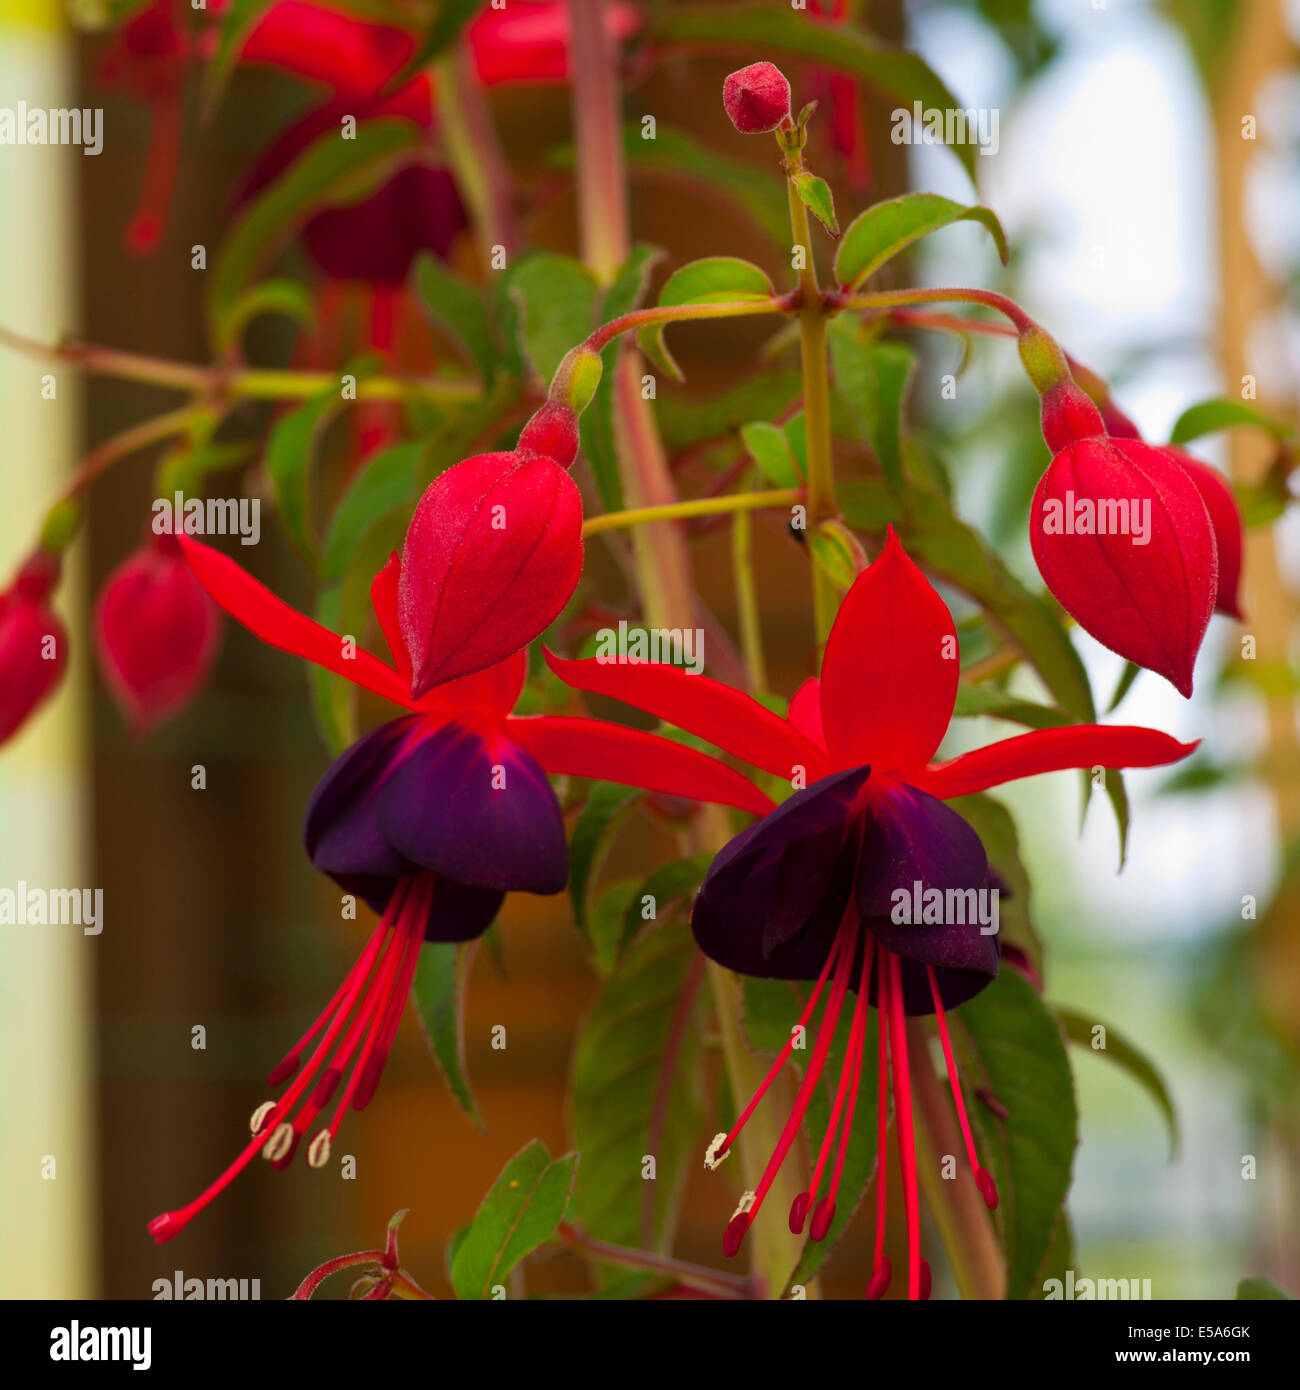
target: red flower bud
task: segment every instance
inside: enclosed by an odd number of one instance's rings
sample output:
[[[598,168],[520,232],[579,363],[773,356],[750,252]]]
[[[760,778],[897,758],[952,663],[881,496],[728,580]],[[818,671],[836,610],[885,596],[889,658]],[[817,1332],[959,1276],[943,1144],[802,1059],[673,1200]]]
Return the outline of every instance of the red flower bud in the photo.
[[[1218,562],[1215,537],[1205,503],[1187,471],[1168,452],[1132,439],[1114,439],[1098,432],[1061,447],[1037,487],[1030,520],[1031,543],[1037,564],[1050,590],[1086,631],[1117,653],[1166,677],[1184,696],[1191,693],[1194,661],[1212,613],[1218,586]]]
[[[174,535],[161,533],[123,562],[107,579],[93,615],[95,646],[104,680],[135,733],[143,734],[160,721],[180,711],[191,700],[207,678],[218,651],[222,626],[219,612],[184,558]]]
[[[66,631],[46,602],[59,573],[59,560],[39,550],[22,568],[9,589],[0,593],[0,743],[7,741],[54,689],[66,665]]]
[[[771,62],[762,61],[731,73],[724,81],[723,100],[726,111],[736,129],[742,133],[763,133],[772,131],[791,119],[791,87],[785,75]]]
[[[1241,621],[1245,619],[1240,607],[1239,589],[1243,563],[1244,531],[1241,514],[1230,486],[1221,473],[1177,447],[1170,446],[1162,451],[1174,456],[1190,477],[1205,504],[1215,537],[1218,559],[1218,582],[1214,610]]]
[[[559,613],[575,589],[582,568],[581,495],[565,469],[576,451],[576,417],[564,406],[547,405],[527,424],[515,451],[477,456],[458,463],[435,479],[419,501],[405,540],[399,591],[399,618],[412,669],[412,697],[417,699],[435,686],[496,664],[538,636]]]

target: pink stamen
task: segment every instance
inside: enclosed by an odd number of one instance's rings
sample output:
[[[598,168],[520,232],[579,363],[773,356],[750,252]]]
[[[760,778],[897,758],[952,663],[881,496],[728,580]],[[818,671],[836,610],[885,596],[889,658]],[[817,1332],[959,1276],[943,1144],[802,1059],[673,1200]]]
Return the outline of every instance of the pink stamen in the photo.
[[[998,1204],[998,1192],[992,1175],[980,1165],[959,1081],[957,1068],[936,975],[933,966],[926,966],[927,972],[939,1032],[946,1063],[948,1078],[971,1169],[988,1210],[995,1210]]]
[[[183,1208],[157,1216],[148,1227],[159,1245],[177,1234],[233,1181],[262,1150],[278,1170],[288,1166],[308,1125],[332,1097],[346,1072],[349,1078],[329,1132],[332,1138],[352,1096],[364,1082],[372,1095],[398,1023],[418,958],[428,906],[434,887],[432,874],[399,880],[374,935],[321,1016],[271,1075],[283,1078],[299,1072],[282,1099],[257,1114],[258,1130],[233,1163],[206,1190]],[[300,1053],[324,1026],[325,1031],[304,1067],[299,1068]],[[290,1125],[285,1119],[309,1087],[312,1095]],[[321,1166],[328,1154],[328,1147],[317,1153],[318,1136],[310,1152],[312,1166]],[[381,1045],[382,1055],[372,1052]]]
[[[167,97],[154,103],[143,185],[139,206],[128,227],[126,235],[127,249],[135,256],[147,256],[157,247],[165,229],[172,200],[180,157],[182,126],[182,107],[179,97]]]
[[[877,982],[878,1054],[877,1214],[873,1273],[867,1292],[867,1299],[880,1299],[887,1290],[892,1274],[892,1265],[884,1253],[887,1214],[888,1124],[889,1091],[888,1080],[889,1039],[888,1018],[888,969],[885,947],[878,943],[876,976]]]

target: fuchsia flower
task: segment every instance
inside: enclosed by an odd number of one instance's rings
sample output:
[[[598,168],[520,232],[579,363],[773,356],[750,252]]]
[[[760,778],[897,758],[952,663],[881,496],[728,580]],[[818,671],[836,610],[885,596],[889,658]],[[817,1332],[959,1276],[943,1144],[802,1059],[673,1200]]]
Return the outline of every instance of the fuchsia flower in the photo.
[[[997,973],[1000,943],[974,920],[900,920],[899,904],[990,888],[986,853],[974,830],[944,802],[1019,778],[1067,768],[1157,766],[1184,757],[1193,747],[1146,728],[1090,725],[1033,731],[942,762],[931,762],[950,721],[960,672],[955,627],[944,602],[906,555],[891,528],[881,557],[857,578],[844,600],[827,643],[822,678],[801,686],[784,721],[751,698],[713,680],[668,667],[548,659],[561,678],[578,689],[623,700],[803,788],[728,844],[715,858],[696,901],[691,925],[701,950],[724,966],[751,976],[816,982],[799,1023],[806,1025],[829,983],[828,999],[795,1106],[760,1183],[727,1227],[723,1250],[736,1254],[798,1132],[824,1064],[838,1017],[852,1006],[850,1038],[827,1132],[819,1148],[809,1190],[795,1199],[790,1227],[821,1239],[833,1218],[862,1063],[869,1004],[877,1007],[880,1042],[880,1148],[876,1264],[867,1295],[880,1298],[890,1281],[890,1263],[884,1256],[886,1067],[891,1068],[909,1236],[909,1297],[925,1297],[930,1276],[921,1255],[905,1017],[935,1013],[971,1170],[989,1207],[998,1201],[992,1176],[980,1166],[959,1084],[944,1013],[989,985]],[[706,1161],[711,1168],[725,1155],[791,1052],[793,1037],[728,1135],[716,1138]],[[823,1195],[819,1196],[837,1133],[840,1146]]]
[[[578,717],[510,715],[526,675],[522,650],[495,666],[412,698],[412,667],[423,651],[404,642],[398,610],[405,566],[419,563],[418,548],[409,541],[404,561],[394,554],[372,584],[373,610],[394,658],[391,666],[289,608],[232,561],[190,538],[180,538],[183,551],[205,589],[231,616],[269,644],[330,670],[405,709],[405,715],[372,731],[340,756],[323,775],[308,806],[303,836],[313,864],[382,915],[363,953],[317,1020],[268,1076],[270,1087],[291,1082],[282,1097],[259,1106],[251,1120],[252,1139],[214,1184],[183,1208],[157,1216],[149,1226],[159,1244],[175,1236],[261,1152],[277,1169],[287,1166],[308,1129],[319,1126],[307,1149],[309,1165],[322,1167],[348,1108],[363,1109],[378,1085],[424,941],[458,942],[474,938],[491,924],[507,891],[557,894],[568,879],[563,816],[546,774],[599,778],[764,814],[773,804],[747,778],[713,758],[655,735]]]
[[[1195,660],[1220,592],[1220,561],[1215,530],[1203,491],[1210,484],[1187,469],[1176,451],[1152,447],[1139,439],[1108,434],[1100,412],[1068,376],[1043,396],[1043,433],[1055,454],[1034,495],[1030,519],[1030,544],[1043,579],[1055,597],[1086,631],[1122,656],[1165,677],[1185,696],[1191,695]]]
[[[24,563],[8,590],[0,591],[0,745],[9,739],[56,687],[67,664],[67,636],[62,624],[47,602],[60,574],[59,558],[39,549]]]
[[[94,617],[95,646],[105,680],[134,731],[141,734],[187,705],[206,680],[220,648],[221,615],[185,561],[174,535],[158,534],[114,570],[101,591]]]

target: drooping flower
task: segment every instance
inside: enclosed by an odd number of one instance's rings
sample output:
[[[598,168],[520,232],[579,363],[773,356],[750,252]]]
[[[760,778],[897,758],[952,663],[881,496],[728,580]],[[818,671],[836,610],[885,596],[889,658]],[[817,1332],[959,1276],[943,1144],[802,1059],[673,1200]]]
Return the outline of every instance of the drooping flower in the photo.
[[[106,683],[134,731],[140,735],[187,705],[206,680],[219,650],[222,624],[220,614],[187,563],[173,534],[157,534],[113,571],[101,591],[94,617],[95,648]]]
[[[25,562],[8,589],[0,592],[0,745],[9,739],[56,687],[67,664],[67,635],[62,623],[49,606],[49,597],[61,572],[58,558],[40,549]]]
[[[1197,459],[1181,447],[1172,444],[1155,447],[1175,460],[1191,478],[1205,505],[1214,534],[1218,560],[1218,580],[1214,610],[1241,621],[1240,590],[1244,545],[1244,526],[1241,512],[1228,482],[1218,470]],[[1107,431],[1112,437],[1142,439],[1136,425],[1108,399],[1098,403]]]
[[[185,536],[179,543],[200,582],[222,608],[266,643],[313,662],[402,707],[407,713],[366,735],[334,761],[314,790],[305,818],[304,839],[313,864],[380,914],[379,922],[354,967],[316,1021],[270,1072],[268,1085],[289,1084],[284,1094],[253,1112],[250,1142],[221,1176],[192,1202],[149,1223],[159,1244],[175,1236],[260,1153],[279,1169],[287,1165],[309,1130],[308,1164],[323,1167],[346,1111],[365,1107],[375,1092],[397,1030],[423,941],[462,942],[480,935],[492,923],[507,891],[557,894],[567,880],[567,852],[561,810],[546,774],[598,778],[765,814],[773,803],[745,777],[712,757],[655,735],[579,717],[511,715],[527,670],[523,651],[489,669],[411,697],[411,668],[397,615],[404,563],[395,553],[371,585],[374,613],[395,661],[389,665],[289,608],[228,558]]]
[[[1191,695],[1195,660],[1213,612],[1219,588],[1219,559],[1214,529],[1200,488],[1177,458],[1136,438],[1110,436],[1096,406],[1071,378],[1062,356],[1058,366],[1046,366],[1046,376],[1060,375],[1047,386],[1040,376],[1043,434],[1054,455],[1035,492],[1030,515],[1030,545],[1045,583],[1064,608],[1096,639],[1125,658],[1164,676],[1185,696]],[[1021,352],[1028,365],[1046,336],[1041,334],[1029,349],[1022,335]]]
[[[920,1257],[916,1159],[913,1147],[906,1016],[935,1014],[972,1174],[989,1206],[998,1200],[992,1177],[979,1163],[951,1050],[945,1011],[971,998],[995,978],[1000,957],[987,856],[973,828],[944,802],[1022,777],[1077,767],[1147,767],[1173,762],[1192,750],[1162,732],[1136,727],[1088,725],[1033,731],[942,762],[932,762],[953,711],[959,673],[956,631],[945,603],[906,555],[891,528],[882,555],[856,580],[844,600],[827,643],[822,677],[801,686],[784,721],[756,701],[718,682],[663,666],[619,666],[547,657],[553,668],[571,687],[627,701],[802,789],[734,839],[716,856],[695,903],[692,924],[697,943],[712,959],[747,976],[816,982],[800,1022],[806,1026],[823,994],[828,998],[795,1106],[757,1189],[745,1196],[723,1239],[726,1253],[735,1255],[793,1143],[824,1067],[837,1020],[851,1007],[850,1035],[827,1132],[820,1145],[809,1189],[791,1207],[790,1227],[821,1239],[833,1218],[864,1053],[869,1004],[877,1007],[880,1044],[880,1154],[876,1261],[868,1296],[881,1297],[891,1276],[883,1251],[884,1163],[889,1068],[892,1079],[909,1239],[909,1297],[925,1296],[929,1269]],[[729,1133],[716,1138],[706,1160],[711,1168],[725,1155],[791,1052],[793,1038]]]

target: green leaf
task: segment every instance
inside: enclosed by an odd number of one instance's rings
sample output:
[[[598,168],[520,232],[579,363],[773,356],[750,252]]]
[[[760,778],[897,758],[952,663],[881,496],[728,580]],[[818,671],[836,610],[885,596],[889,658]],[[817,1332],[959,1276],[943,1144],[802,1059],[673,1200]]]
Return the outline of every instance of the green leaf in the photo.
[[[1073,1233],[1067,1210],[1063,1208],[1058,1217],[1048,1249],[1034,1279],[1029,1296],[1030,1300],[1045,1301],[1048,1292],[1044,1286],[1050,1280],[1056,1279],[1064,1286],[1068,1271],[1075,1268],[1075,1250]]]
[[[903,486],[903,411],[906,392],[916,365],[915,353],[905,345],[897,342],[879,342],[860,336],[858,324],[842,317],[831,322],[828,334],[831,363],[837,387],[857,425],[860,436],[872,449],[893,492],[901,493]]]
[[[674,393],[657,401],[657,416],[665,443],[670,449],[679,450],[704,441],[731,435],[747,422],[761,418],[771,420],[790,408],[802,394],[802,379],[799,371],[781,371],[755,377],[735,388],[711,399],[697,401],[683,398],[681,393]]]
[[[429,28],[409,61],[388,83],[385,91],[390,94],[399,90],[453,45],[469,22],[482,7],[482,0],[441,0]]]
[[[1122,673],[1106,709],[1107,714],[1113,713],[1128,693],[1142,668],[1132,661],[1126,661]]]
[[[602,350],[602,375],[594,397],[580,417],[579,425],[582,451],[591,469],[602,503],[607,511],[619,511],[624,506],[614,421],[614,398],[616,386],[616,369],[621,347],[620,341],[614,340]],[[637,245],[620,268],[601,302],[599,316],[604,323],[612,321],[638,308],[645,294],[651,270],[662,254],[658,249],[647,245]]]
[[[805,172],[795,177],[794,184],[801,200],[835,238],[839,236],[839,226],[835,211],[832,192],[825,180],[810,173]]]
[[[442,261],[430,254],[420,256],[415,267],[415,281],[422,303],[429,314],[452,333],[477,366],[482,381],[490,387],[497,364],[497,353],[487,312],[482,296],[475,288],[452,273]]]
[[[670,45],[689,44],[705,50],[752,51],[758,59],[777,61],[782,53],[813,60],[817,64],[858,77],[909,107],[918,100],[925,107],[952,110],[962,106],[922,58],[908,51],[883,44],[860,26],[832,22],[794,11],[785,5],[719,6],[670,8],[651,28],[651,42]],[[954,146],[952,151],[975,180],[975,145]]]
[[[267,441],[264,463],[281,520],[290,539],[303,557],[315,566],[316,546],[312,531],[309,479],[317,445],[333,416],[343,405],[340,390],[331,389],[280,418],[273,427]]]
[[[1028,701],[1000,689],[961,682],[958,688],[952,717],[997,717],[1035,729],[1058,727],[1073,723],[1071,717],[1062,710]]]
[[[775,294],[771,282],[761,268],[735,257],[711,257],[688,263],[677,270],[662,287],[658,303],[662,307],[768,299]],[[679,382],[684,379],[680,368],[669,351],[663,338],[664,324],[652,324],[640,330],[637,337],[639,347],[654,363]]]
[[[315,323],[316,306],[310,290],[299,282],[286,279],[270,279],[256,284],[238,296],[213,327],[219,356],[228,353],[238,342],[247,325],[256,317],[270,313],[281,314],[307,326]]]
[[[588,920],[588,934],[596,956],[596,965],[602,975],[607,976],[614,970],[621,949],[625,916],[638,896],[641,880],[635,877],[617,881],[606,889],[590,913]]]
[[[992,622],[1022,650],[1058,704],[1078,722],[1095,723],[1096,713],[1086,672],[1058,616],[1045,601],[1026,590],[982,537],[953,513],[946,497],[914,481],[908,490],[906,510],[883,479],[846,479],[837,489],[842,515],[851,525],[872,535],[882,535],[887,524],[894,524],[910,557],[932,574],[952,584],[984,607]]]
[[[262,15],[274,0],[232,0],[218,21],[219,27],[215,47],[203,75],[202,86],[202,102],[205,113],[210,116],[218,104],[236,64],[244,41]]]
[[[521,316],[521,341],[525,353],[543,383],[548,384],[560,362],[570,349],[588,337],[594,326],[594,314],[599,285],[594,273],[573,258],[547,252],[531,255],[517,263],[511,282],[511,293],[519,305]]]
[[[1250,1277],[1240,1281],[1237,1286],[1236,1301],[1293,1301],[1293,1296],[1269,1279],[1261,1277]]]
[[[1034,924],[1031,905],[1031,882],[1021,855],[1017,825],[1011,813],[1003,803],[984,792],[950,800],[947,804],[968,822],[979,838],[987,854],[990,867],[995,870],[1007,890],[999,895],[999,934],[1002,941],[1023,950],[1041,975],[1043,967],[1043,947]]]
[[[226,321],[239,294],[259,268],[270,260],[291,232],[323,205],[347,203],[364,197],[382,178],[395,160],[418,141],[421,132],[408,121],[384,119],[359,123],[354,139],[345,139],[336,131],[321,136],[243,212],[225,241],[212,271],[208,297],[209,318],[214,327]]]
[[[886,262],[919,239],[958,221],[969,220],[980,222],[993,235],[1002,263],[1007,261],[1007,244],[999,220],[991,210],[981,205],[963,205],[933,194],[913,193],[877,204],[863,212],[849,225],[840,242],[835,259],[835,275],[846,291],[854,291]]]
[[[621,954],[649,922],[664,922],[678,904],[700,884],[714,856],[715,851],[705,850],[691,856],[671,861],[658,867],[644,879],[626,909],[623,920],[621,937],[617,945],[617,954]],[[652,899],[653,917],[645,917],[646,899]]]
[[[323,741],[333,756],[337,756],[357,740],[356,687],[346,678],[309,662],[308,676],[316,725]],[[341,583],[321,588],[318,594],[314,614],[316,621],[331,631],[338,632],[341,624],[343,592]]]
[[[570,864],[569,887],[577,927],[588,935],[588,906],[591,884],[615,834],[642,794],[638,790],[612,783],[598,782],[593,787],[574,825],[570,839]]]
[[[776,488],[793,488],[801,486],[803,480],[797,463],[784,430],[768,421],[755,421],[743,426],[740,433],[744,445],[766,479]]]
[[[573,1067],[573,1142],[583,1156],[575,1197],[576,1208],[588,1233],[616,1243],[666,1251],[672,1241],[676,1211],[688,1169],[700,1143],[705,1094],[700,1048],[708,1009],[693,968],[699,959],[688,927],[672,922],[637,940],[603,989],[578,1038]],[[643,1178],[644,1155],[655,1157],[655,1178]]]
[[[1056,1011],[1067,1036],[1072,1042],[1087,1047],[1098,1055],[1106,1057],[1126,1072],[1146,1091],[1160,1110],[1168,1130],[1171,1159],[1176,1156],[1179,1145],[1179,1128],[1174,1104],[1165,1082],[1151,1061],[1125,1037],[1111,1026],[1073,1010],[1058,1007]],[[1104,1046],[1096,1047],[1094,1030],[1099,1027],[1104,1030]]]
[[[525,1257],[554,1236],[567,1211],[579,1157],[573,1152],[553,1161],[543,1143],[534,1139],[509,1161],[481,1205],[467,1234],[456,1251],[451,1270],[453,1286],[459,1300],[490,1300],[494,1286],[503,1285],[511,1270]]]
[[[1257,426],[1281,442],[1293,433],[1289,425],[1252,407],[1241,401],[1230,398],[1211,398],[1190,407],[1182,413],[1174,424],[1170,440],[1172,444],[1181,445],[1207,434],[1240,426]]]
[[[1007,1257],[1007,1299],[1027,1298],[1050,1247],[1069,1187],[1078,1133],[1078,1118],[1070,1063],[1059,1024],[1023,976],[1014,969],[1003,969],[994,983],[949,1016],[969,1061],[960,1078],[972,1101],[968,1109],[984,1140],[983,1151],[998,1184],[1000,1203],[996,1216]],[[1007,1113],[1005,1121],[979,1095],[985,1087]]]
[[[451,1093],[471,1121],[482,1130],[484,1123],[471,1089],[466,1072],[464,1044],[464,1015],[466,991],[478,943],[425,942],[421,947],[412,989],[412,996],[423,1033]]]
[[[633,177],[641,169],[674,180],[688,180],[690,184],[710,193],[727,197],[742,207],[775,243],[786,246],[790,236],[788,202],[779,180],[772,177],[768,171],[724,157],[700,143],[689,132],[657,123],[655,139],[642,139],[640,122],[631,122],[624,129],[624,148]]]
[[[419,492],[418,468],[422,448],[418,443],[404,442],[374,455],[352,482],[334,510],[325,537],[321,570],[325,579],[338,579],[355,553],[359,540],[376,520],[404,503],[413,503]]]

